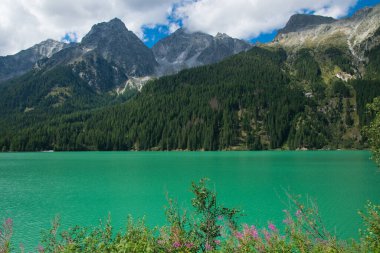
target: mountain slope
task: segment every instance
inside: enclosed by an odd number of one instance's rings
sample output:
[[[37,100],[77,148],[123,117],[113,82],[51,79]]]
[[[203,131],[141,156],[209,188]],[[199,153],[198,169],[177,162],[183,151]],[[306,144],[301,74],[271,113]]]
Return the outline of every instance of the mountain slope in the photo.
[[[323,49],[325,47],[338,47],[348,51],[356,59],[360,61],[365,61],[365,51],[369,50],[378,44],[380,21],[380,4],[372,8],[366,8],[357,12],[355,15],[349,18],[322,24],[310,26],[307,26],[305,29],[293,31],[291,30],[286,33],[280,33],[272,44],[286,48],[289,50],[296,50],[303,48]]]
[[[302,148],[313,149],[360,148],[363,144],[359,129],[361,125],[366,119],[363,109],[373,96],[380,96],[380,82],[376,80],[361,80],[342,82],[337,78],[328,84],[323,82],[312,54],[306,51],[299,55],[297,60],[298,64],[293,64],[293,58],[282,49],[273,49],[269,50],[256,47],[247,52],[236,55],[216,64],[185,70],[176,75],[166,77],[147,83],[136,97],[126,103],[93,111],[53,117],[46,121],[36,123],[15,131],[9,130],[7,134],[0,137],[0,145],[5,150],[165,150],[232,150],[293,149]],[[371,58],[369,64],[377,65],[376,58]],[[301,72],[294,77],[293,72]]]
[[[33,67],[39,60],[50,57],[57,52],[61,50],[70,46],[70,45],[50,39],[37,44],[30,48],[22,51],[14,55],[0,57],[0,82],[19,76],[27,72],[33,68]]]
[[[366,147],[366,139],[361,136],[361,128],[371,120],[371,115],[365,114],[365,106],[375,97],[380,96],[380,81],[379,6],[360,12],[348,19],[326,24],[307,25],[294,32],[283,34],[274,42],[256,47],[225,59],[218,63],[181,71],[177,74],[149,81],[143,87],[139,78],[131,78],[126,82],[140,91],[125,103],[110,105],[114,96],[103,103],[102,98],[111,93],[115,77],[109,70],[114,69],[111,60],[101,53],[94,54],[97,65],[88,60],[86,53],[97,52],[97,46],[107,42],[91,43],[63,50],[41,64],[42,68],[18,79],[7,82],[0,92],[0,115],[0,148],[5,151],[12,150],[192,150],[329,149]],[[187,42],[176,43],[179,53],[166,51],[162,55],[173,63],[199,58],[208,46],[209,37],[202,35],[194,41],[204,48],[188,46]],[[98,84],[109,81],[109,86],[100,87],[78,74],[77,69],[81,62],[90,63],[91,68],[95,68],[95,80]],[[27,93],[41,86],[41,94],[33,96]],[[47,115],[40,112],[53,109],[53,113]],[[5,114],[1,112],[9,105],[11,110]],[[102,41],[103,37],[95,36],[97,41]],[[82,54],[86,48],[95,48]],[[87,73],[85,68],[78,73]]]
[[[292,16],[291,17],[284,28],[280,29],[278,32],[278,36],[284,34],[293,32],[297,32],[305,29],[309,29],[316,26],[323,24],[327,24],[334,23],[336,20],[330,17],[319,16],[317,15],[300,14],[296,14]]]
[[[126,84],[131,76],[142,76],[153,74],[157,64],[151,51],[131,32],[127,30],[124,24],[118,18],[108,22],[95,25],[87,35],[83,38],[82,42],[63,49],[48,58],[40,60],[35,68],[22,76],[3,83],[0,87],[0,114],[6,114],[35,111],[46,113],[53,111],[71,112],[105,105],[107,101],[122,100],[128,95],[116,97],[116,89]]]
[[[177,72],[180,70],[193,67],[210,64],[218,62],[227,57],[247,50],[252,47],[250,44],[244,41],[232,38],[225,34],[218,34],[214,37],[205,33],[197,32],[191,33],[182,28],[165,38],[155,44],[152,49],[157,61],[160,65],[157,73],[160,75],[168,74]]]
[[[41,63],[39,67],[43,69],[49,69],[63,65],[70,66],[74,72],[84,81],[88,83],[92,88],[99,92],[106,92],[112,90],[122,85],[127,81],[129,76],[136,77],[153,75],[157,64],[152,53],[135,34],[127,29],[122,21],[118,19],[114,19],[110,21],[98,24],[93,26],[91,30],[82,40],[80,44],[62,51],[55,55],[45,62]]]

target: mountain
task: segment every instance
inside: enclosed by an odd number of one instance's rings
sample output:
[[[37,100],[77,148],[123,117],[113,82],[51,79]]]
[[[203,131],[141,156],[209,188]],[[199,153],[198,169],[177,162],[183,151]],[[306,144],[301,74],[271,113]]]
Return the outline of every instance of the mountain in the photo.
[[[257,46],[212,64],[184,70],[174,75],[155,78],[149,81],[136,71],[129,72],[125,58],[113,55],[113,46],[118,46],[113,35],[115,31],[125,32],[118,21],[113,25],[108,22],[91,31],[88,38],[78,45],[65,49],[38,63],[39,67],[18,78],[5,82],[0,88],[0,149],[24,151],[53,150],[229,150],[366,148],[367,143],[360,130],[372,120],[372,115],[366,113],[366,105],[380,95],[380,23],[379,6],[362,10],[349,18],[321,24],[307,22],[295,26],[296,31],[282,32],[273,42]],[[180,30],[157,46],[155,55],[151,52],[151,57],[157,59],[148,72],[156,72],[163,60],[174,72],[176,64],[197,63],[214,57],[214,53],[207,55],[207,48],[214,49],[213,44],[220,37],[221,41],[229,41],[228,37],[220,34],[215,37]],[[172,52],[165,43],[174,45]]]
[[[31,70],[38,61],[42,59],[51,57],[52,55],[61,50],[70,46],[69,44],[64,43],[49,39],[38,44],[37,44],[30,48],[22,51],[14,55],[0,57],[0,82],[10,79],[14,77],[19,76]]]
[[[88,34],[83,38],[81,43],[74,44],[61,50],[50,57],[38,61],[33,69],[26,74],[5,82],[0,87],[0,114],[11,114],[17,112],[28,112],[33,111],[44,113],[52,111],[56,113],[65,113],[102,106],[116,100],[122,100],[129,96],[127,87],[131,86],[131,78],[145,77],[154,74],[157,63],[151,50],[145,46],[139,38],[125,27],[124,23],[117,18],[110,21],[94,25]],[[125,97],[116,95],[120,89],[125,91]]]
[[[39,69],[51,69],[58,66],[70,66],[75,74],[79,77],[95,90],[99,92],[105,92],[113,90],[118,87],[125,84],[129,77],[141,77],[153,75],[157,64],[153,54],[149,48],[132,32],[127,29],[121,20],[115,18],[113,20],[94,25],[88,34],[82,40],[79,44],[61,51],[46,61],[39,64]]]
[[[289,26],[292,28],[296,26],[296,29],[285,28],[286,33],[282,30],[276,38],[273,44],[291,50],[296,51],[303,48],[307,48],[320,51],[330,47],[338,48],[344,53],[354,58],[352,59],[358,63],[367,61],[366,52],[374,47],[378,44],[380,32],[379,28],[380,24],[380,4],[372,8],[366,8],[359,11],[351,17],[344,19],[335,21],[318,17],[308,16],[307,20],[318,20],[325,21],[321,24],[315,24],[311,26],[305,26],[302,30],[298,30],[302,25]],[[294,18],[297,20],[300,18]]]
[[[198,32],[191,33],[184,29],[182,27],[172,34],[156,43],[152,48],[154,54],[159,66],[157,73],[159,76],[167,74],[175,73],[183,69],[210,64],[218,62],[227,57],[250,49],[252,45],[242,40],[234,39],[225,34],[218,33],[215,37],[204,33]]]
[[[201,33],[188,33],[181,29],[161,42],[151,51],[135,34],[127,29],[122,21],[116,18],[112,20],[94,25],[80,43],[72,44],[53,54],[54,50],[49,54],[50,58],[44,58],[37,61],[32,70],[17,78],[3,83],[0,98],[1,111],[9,113],[13,111],[50,110],[53,106],[55,110],[73,111],[93,107],[104,106],[105,103],[129,98],[139,92],[146,83],[154,76],[176,72],[181,69],[220,61],[224,58],[245,50],[251,47],[248,43],[231,38],[224,34],[219,34],[215,37]],[[159,64],[155,58],[154,51],[160,55]],[[165,48],[171,52],[156,51],[157,48]],[[183,55],[183,62],[179,61],[179,55]],[[169,59],[169,63],[164,62],[164,59]]]
[[[330,17],[319,16],[317,15],[300,14],[296,14],[292,16],[291,17],[284,28],[280,29],[278,32],[278,36],[289,33],[294,32],[301,31],[301,30],[310,28],[323,24],[330,24],[335,22],[336,20]]]

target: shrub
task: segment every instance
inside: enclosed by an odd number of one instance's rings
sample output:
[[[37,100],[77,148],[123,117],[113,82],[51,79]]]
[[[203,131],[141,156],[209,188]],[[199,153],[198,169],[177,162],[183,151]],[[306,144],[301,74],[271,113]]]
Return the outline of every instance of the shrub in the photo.
[[[192,202],[195,211],[190,219],[186,211],[180,211],[177,204],[173,200],[168,199],[169,204],[166,209],[167,225],[160,228],[150,229],[141,219],[136,222],[129,216],[126,232],[113,234],[110,217],[106,223],[93,228],[83,228],[78,226],[61,232],[59,218],[53,221],[51,229],[44,232],[42,243],[37,249],[38,253],[79,252],[137,252],[182,252],[186,253],[209,252],[234,252],[238,253],[259,252],[359,252],[380,252],[380,206],[368,202],[366,210],[359,213],[363,219],[366,230],[361,231],[361,240],[349,242],[338,240],[325,229],[316,206],[311,200],[305,205],[301,203],[299,197],[288,196],[290,200],[290,205],[284,212],[284,221],[285,228],[282,232],[279,227],[269,221],[266,228],[259,228],[254,225],[243,224],[239,227],[236,220],[240,210],[223,207],[217,201],[216,193],[208,188],[206,179],[202,179],[198,184],[192,183],[192,191],[194,195]],[[12,220],[7,218],[0,232],[0,253],[11,253]]]

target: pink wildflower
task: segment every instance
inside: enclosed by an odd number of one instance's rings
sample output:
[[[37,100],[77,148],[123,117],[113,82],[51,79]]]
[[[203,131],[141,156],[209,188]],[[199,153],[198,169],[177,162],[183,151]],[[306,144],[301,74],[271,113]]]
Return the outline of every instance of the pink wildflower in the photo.
[[[12,226],[13,222],[14,221],[10,218],[9,217],[6,221],[6,225],[8,226]]]
[[[213,248],[208,242],[206,242],[205,247],[206,251],[210,251],[214,249]]]
[[[221,215],[219,215],[218,218],[219,221],[223,220],[225,218]]]
[[[44,251],[44,250],[43,246],[39,245],[38,245],[37,249],[39,253],[43,253]]]
[[[268,227],[271,231],[276,232],[277,230],[276,226],[274,224],[270,223],[268,226]]]
[[[191,243],[186,243],[185,247],[186,246],[189,250],[190,249],[194,247],[194,244],[190,242]]]
[[[235,231],[235,236],[237,239],[242,240],[244,236],[243,235],[242,233],[237,231],[236,233]]]
[[[263,232],[264,236],[266,240],[266,241],[270,241],[271,238],[269,232],[268,231],[264,229]]]
[[[173,243],[173,247],[176,248],[180,248],[181,247],[181,243],[177,241]]]
[[[254,228],[256,227],[252,225],[250,229],[250,234],[253,238],[257,239],[255,238],[258,238],[258,232],[256,228]]]
[[[246,224],[243,225],[243,230],[244,236],[248,236],[250,233],[250,229],[248,225]]]
[[[214,240],[214,241],[216,245],[220,245],[221,241],[219,240]]]
[[[302,211],[298,209],[296,212],[296,216],[298,217],[301,216],[302,212]]]

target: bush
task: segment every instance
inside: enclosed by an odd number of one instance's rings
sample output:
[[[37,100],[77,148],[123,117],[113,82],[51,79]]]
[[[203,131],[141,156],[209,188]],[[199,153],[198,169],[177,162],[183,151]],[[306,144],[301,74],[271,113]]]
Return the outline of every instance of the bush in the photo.
[[[126,232],[113,234],[110,217],[105,224],[94,228],[82,228],[77,226],[66,231],[60,232],[59,217],[52,222],[52,228],[44,233],[42,245],[38,247],[38,253],[81,252],[174,252],[196,253],[201,252],[235,252],[239,253],[260,252],[380,252],[380,207],[369,202],[364,212],[360,212],[366,229],[362,231],[360,241],[347,242],[338,240],[326,230],[319,215],[317,207],[311,201],[306,205],[301,204],[298,197],[289,196],[291,205],[284,212],[285,219],[283,221],[285,228],[283,232],[274,224],[269,222],[267,227],[261,229],[253,225],[244,224],[238,227],[236,220],[239,210],[224,207],[218,204],[215,192],[207,188],[207,179],[202,179],[198,184],[192,183],[192,191],[194,195],[192,202],[195,211],[190,219],[185,211],[180,211],[174,201],[169,199],[169,204],[166,210],[168,225],[159,228],[149,229],[142,220],[135,222],[129,217]],[[7,253],[11,252],[12,219],[4,221],[3,227],[0,231],[0,253]]]

